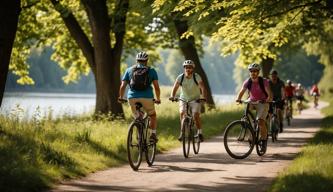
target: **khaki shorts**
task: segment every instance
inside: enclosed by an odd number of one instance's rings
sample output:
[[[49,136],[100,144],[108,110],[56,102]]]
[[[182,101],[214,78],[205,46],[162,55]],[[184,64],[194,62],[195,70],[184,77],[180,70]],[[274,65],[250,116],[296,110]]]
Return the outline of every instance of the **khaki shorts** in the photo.
[[[256,110],[257,114],[257,119],[267,120],[266,119],[266,118],[268,114],[269,108],[269,104],[267,103],[260,103],[256,104],[251,104],[250,109],[252,109]]]
[[[149,115],[152,115],[157,112],[155,112],[155,107],[154,102],[152,98],[132,98],[130,99],[129,100],[129,104],[131,107],[131,108],[133,115],[134,115],[136,111],[135,104],[136,102],[140,102],[141,103],[143,107],[142,107],[145,112]]]
[[[196,113],[200,113],[201,107],[201,103],[199,103],[196,101],[191,101],[189,104],[189,106],[191,110],[193,115]],[[180,108],[179,109],[180,113],[184,112],[185,113],[187,112],[186,103],[186,102],[180,100],[179,105]]]

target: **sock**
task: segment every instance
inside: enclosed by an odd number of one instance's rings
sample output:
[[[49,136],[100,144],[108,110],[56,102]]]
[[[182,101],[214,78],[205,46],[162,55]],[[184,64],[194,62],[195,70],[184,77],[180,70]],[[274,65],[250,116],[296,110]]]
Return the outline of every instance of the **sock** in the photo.
[[[156,129],[152,129],[151,132],[152,133],[156,134]]]
[[[202,134],[202,129],[198,129],[198,134]]]

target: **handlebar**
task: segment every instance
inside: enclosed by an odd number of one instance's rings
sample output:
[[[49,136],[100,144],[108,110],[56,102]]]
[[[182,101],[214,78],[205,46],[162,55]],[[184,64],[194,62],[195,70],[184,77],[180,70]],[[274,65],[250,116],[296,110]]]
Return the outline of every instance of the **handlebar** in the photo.
[[[179,100],[184,102],[188,102],[188,103],[193,101],[200,102],[206,102],[206,99],[203,98],[191,100],[189,101],[187,101],[181,98],[175,97],[170,97],[169,100],[173,102],[178,102]]]
[[[118,102],[121,103],[126,103],[129,101],[127,99],[119,98],[118,97]],[[159,104],[162,102],[159,100],[153,99],[153,100],[155,104]]]
[[[271,103],[264,100],[255,101],[247,100],[239,100],[235,102],[238,102],[236,103],[243,104],[252,104],[267,103]],[[274,101],[273,101],[271,102],[276,102]]]

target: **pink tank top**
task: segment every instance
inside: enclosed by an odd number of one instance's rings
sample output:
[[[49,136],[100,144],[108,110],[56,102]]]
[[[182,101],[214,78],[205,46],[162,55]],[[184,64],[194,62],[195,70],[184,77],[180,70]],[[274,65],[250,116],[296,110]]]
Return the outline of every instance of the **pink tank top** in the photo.
[[[250,100],[253,101],[257,101],[266,100],[267,98],[267,97],[261,88],[260,89],[259,81],[256,82],[252,81],[252,83],[250,93]],[[264,85],[266,89],[269,87],[269,80],[264,78]],[[248,80],[245,80],[243,84],[243,88],[247,89]]]

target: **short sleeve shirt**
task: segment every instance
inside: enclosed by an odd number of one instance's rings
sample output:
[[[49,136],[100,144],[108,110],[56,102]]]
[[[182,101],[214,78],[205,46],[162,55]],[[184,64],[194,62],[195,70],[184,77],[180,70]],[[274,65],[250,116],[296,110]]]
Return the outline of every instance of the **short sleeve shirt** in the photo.
[[[182,83],[181,90],[180,98],[186,100],[186,101],[190,101],[201,98],[200,97],[200,90],[199,86],[195,83],[193,76],[194,74],[196,79],[196,80],[198,83],[202,81],[202,79],[199,74],[195,73],[190,77],[192,78],[187,78],[184,74],[184,78]],[[181,81],[182,74],[178,76],[176,80],[179,84]]]
[[[154,98],[153,89],[151,85],[154,80],[158,80],[158,76],[156,70],[152,68],[149,68],[148,76],[150,81],[149,80],[150,84],[147,89],[140,91],[129,88],[127,95],[128,100],[129,99],[134,98]],[[131,78],[132,72],[133,67],[129,67],[131,68],[128,68],[122,78],[122,81],[127,81],[125,82],[129,83]],[[144,66],[139,64],[135,66],[141,67],[145,67]]]
[[[270,81],[270,86],[273,96],[273,100],[281,100],[282,98],[282,94],[281,90],[285,89],[284,88],[284,82],[279,79],[278,80],[276,83],[272,83],[274,82]]]
[[[251,90],[249,91],[250,95],[250,100],[253,101],[257,101],[266,100],[267,98],[267,97],[263,91],[260,87],[259,83],[259,79],[257,82],[252,81]],[[269,80],[264,78],[264,86],[265,88],[269,88]],[[249,82],[249,80],[245,80],[242,87],[246,89]]]

